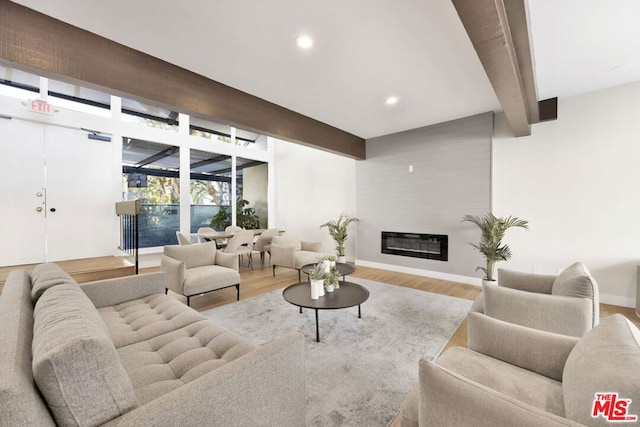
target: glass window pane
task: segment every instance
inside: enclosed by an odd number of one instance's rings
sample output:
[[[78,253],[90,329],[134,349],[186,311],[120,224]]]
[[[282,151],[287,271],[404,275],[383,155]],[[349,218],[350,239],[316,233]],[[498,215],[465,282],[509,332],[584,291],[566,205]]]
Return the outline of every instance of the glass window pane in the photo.
[[[236,162],[237,188],[237,209],[236,224],[246,229],[252,229],[267,228],[268,222],[268,163],[242,158],[237,158]]]
[[[231,194],[231,157],[203,151],[191,150],[190,158],[191,172],[190,190],[191,194],[191,232],[196,233],[199,227],[211,227],[217,230],[224,230],[226,226],[230,225],[230,218],[231,208],[230,204]]]
[[[231,127],[228,125],[211,121],[200,119],[196,117],[190,117],[190,135],[196,136],[220,142],[229,143],[231,142]]]
[[[129,123],[134,123],[146,126],[178,132],[178,113],[164,108],[152,105],[129,99],[122,98],[122,121]]]
[[[141,214],[139,218],[140,236],[140,248],[177,244],[176,233],[180,227],[179,147],[123,137],[123,200],[141,199]]]

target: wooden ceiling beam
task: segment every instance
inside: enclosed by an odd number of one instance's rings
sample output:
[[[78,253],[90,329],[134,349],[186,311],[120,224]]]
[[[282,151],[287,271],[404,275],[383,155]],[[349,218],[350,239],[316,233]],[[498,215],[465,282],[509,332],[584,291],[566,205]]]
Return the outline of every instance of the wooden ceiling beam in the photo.
[[[502,106],[508,122],[516,136],[531,135],[530,123],[537,122],[537,104],[534,75],[529,44],[525,4],[523,0],[452,0],[458,14]],[[524,57],[519,61],[518,54]]]
[[[294,142],[357,159],[365,159],[365,142],[362,138],[280,106],[125,46],[7,0],[0,0],[0,63],[15,68],[67,82],[91,87],[202,118],[226,123],[250,131]]]

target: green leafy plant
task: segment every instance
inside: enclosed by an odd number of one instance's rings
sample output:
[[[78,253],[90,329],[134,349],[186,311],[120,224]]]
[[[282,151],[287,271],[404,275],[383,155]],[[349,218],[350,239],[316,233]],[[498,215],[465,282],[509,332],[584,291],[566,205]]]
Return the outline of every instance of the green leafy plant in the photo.
[[[339,288],[339,273],[335,270],[331,270],[330,272],[326,273],[324,273],[324,286],[327,287],[333,285],[336,289]]]
[[[345,256],[345,251],[344,244],[348,236],[347,233],[347,228],[351,223],[359,221],[358,219],[353,217],[348,216],[343,213],[341,213],[338,219],[330,221],[320,226],[322,228],[326,227],[328,230],[330,235],[336,243],[336,251],[338,256]]]
[[[260,228],[260,223],[259,218],[254,208],[247,206],[251,203],[243,198],[239,198],[236,203],[236,208],[237,215],[235,224],[247,230]]]
[[[309,278],[312,280],[324,280],[325,273],[323,269],[320,264],[315,264],[313,268],[309,272]]]
[[[334,263],[337,259],[338,258],[334,255],[329,255],[325,257],[326,259],[327,260],[331,262],[333,261]]]
[[[528,230],[528,221],[509,216],[503,218],[494,216],[491,212],[483,216],[475,215],[465,215],[461,221],[471,222],[477,225],[481,231],[481,240],[478,244],[469,243],[475,248],[486,258],[486,267],[477,267],[476,271],[481,270],[485,275],[484,280],[494,281],[494,272],[496,263],[500,261],[506,261],[511,258],[512,253],[508,245],[502,243],[506,230],[513,227],[520,227]]]
[[[252,229],[260,229],[260,224],[259,217],[256,213],[255,209],[251,207],[246,207],[251,203],[243,198],[239,198],[236,203],[236,210],[237,214],[236,221],[236,225],[247,230]],[[232,224],[231,218],[232,214],[228,211],[226,206],[222,206],[212,220],[210,226],[217,230],[223,230]]]
[[[222,206],[218,211],[211,221],[210,226],[216,230],[220,231],[224,230],[227,226],[231,225],[231,214],[227,210],[226,206]]]

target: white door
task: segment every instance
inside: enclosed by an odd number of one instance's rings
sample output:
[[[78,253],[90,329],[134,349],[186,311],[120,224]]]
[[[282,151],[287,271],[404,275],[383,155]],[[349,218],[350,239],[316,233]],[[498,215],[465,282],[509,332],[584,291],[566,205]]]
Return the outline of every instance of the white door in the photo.
[[[86,131],[50,126],[46,126],[45,133],[46,195],[46,224],[47,262],[113,255],[114,249],[113,237],[118,235],[114,201],[111,195],[113,189],[111,142],[89,139]]]
[[[0,118],[0,201],[0,233],[1,237],[0,250],[0,266],[16,265],[42,262],[46,260],[45,233],[45,208],[44,141],[44,125],[12,119]]]
[[[87,132],[13,119],[0,119],[0,196],[3,203],[0,207],[0,232],[2,239],[0,246],[0,266],[5,266],[113,255],[115,237],[118,233],[115,205],[111,196],[113,179],[111,167],[112,159],[110,142],[87,139]]]

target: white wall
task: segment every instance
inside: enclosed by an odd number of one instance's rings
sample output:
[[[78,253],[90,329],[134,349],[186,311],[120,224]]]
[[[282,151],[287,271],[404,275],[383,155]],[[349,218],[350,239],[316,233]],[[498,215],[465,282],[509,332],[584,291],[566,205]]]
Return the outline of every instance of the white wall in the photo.
[[[326,253],[335,253],[335,246],[326,229],[320,228],[321,224],[338,217],[341,212],[351,215],[356,214],[356,175],[355,160],[300,145],[272,139],[275,149],[275,186],[274,190],[275,208],[275,217],[273,226],[301,236],[305,240],[323,242],[322,250]],[[355,260],[356,230],[355,224],[349,231],[349,236],[345,245],[347,260]]]
[[[640,261],[640,136],[640,83],[636,83],[559,100],[558,120],[534,125],[531,136],[514,138],[507,134],[504,116],[497,116],[493,146],[493,210],[498,216],[513,215],[529,220],[531,229],[527,232],[518,229],[507,231],[506,240],[515,255],[508,263],[500,263],[499,267],[554,274],[574,261],[583,261],[599,283],[602,302],[631,307],[635,305],[636,283],[636,266]]]

